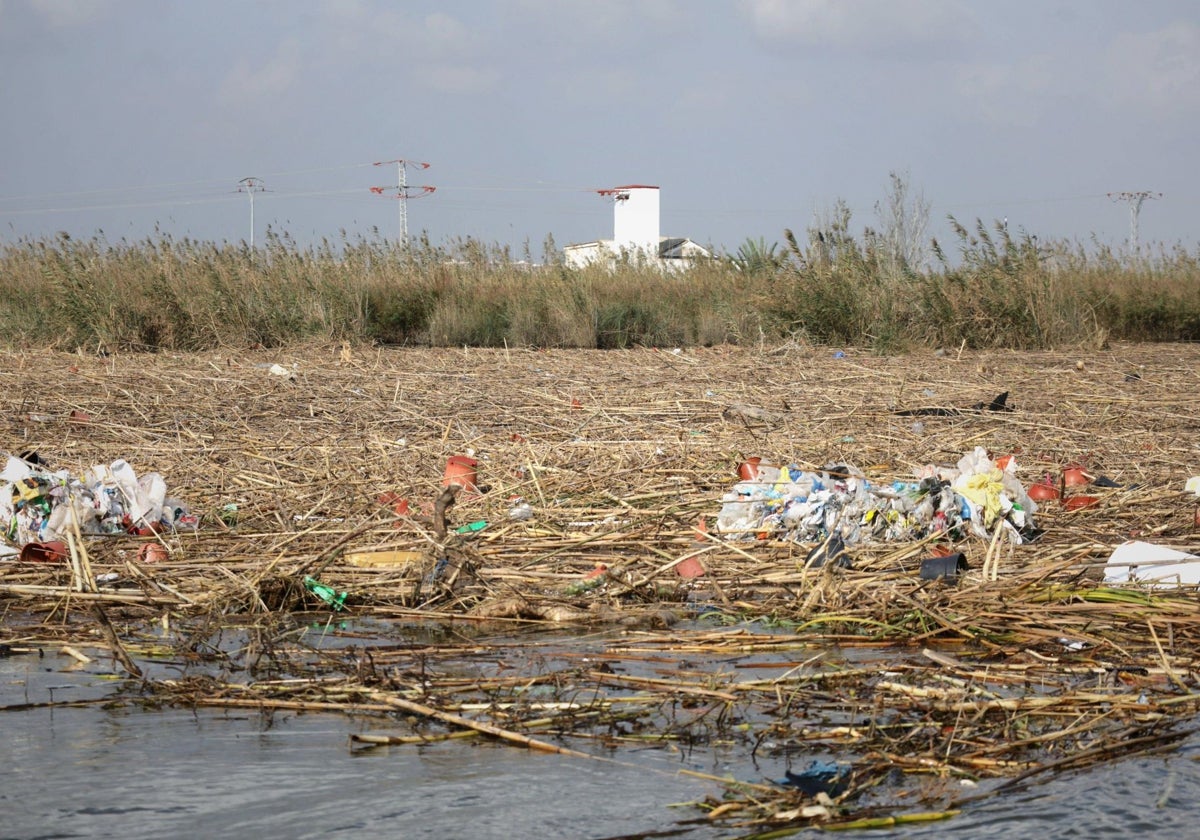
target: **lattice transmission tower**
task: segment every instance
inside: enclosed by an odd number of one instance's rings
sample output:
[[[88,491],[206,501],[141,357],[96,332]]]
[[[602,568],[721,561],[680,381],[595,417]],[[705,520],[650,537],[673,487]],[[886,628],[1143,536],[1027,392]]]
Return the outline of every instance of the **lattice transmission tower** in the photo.
[[[1107,194],[1112,201],[1126,201],[1130,207],[1130,249],[1137,252],[1139,246],[1139,218],[1141,207],[1146,200],[1162,198],[1162,192],[1144,191],[1130,191],[1112,192]]]
[[[395,187],[373,186],[369,190],[376,195],[383,195],[393,190],[398,201],[398,243],[403,250],[408,248],[407,200],[430,195],[436,191],[436,187],[427,185],[408,185],[406,174],[408,168],[423,170],[430,168],[430,163],[401,159],[376,162],[375,166],[393,165],[397,166],[397,182]]]

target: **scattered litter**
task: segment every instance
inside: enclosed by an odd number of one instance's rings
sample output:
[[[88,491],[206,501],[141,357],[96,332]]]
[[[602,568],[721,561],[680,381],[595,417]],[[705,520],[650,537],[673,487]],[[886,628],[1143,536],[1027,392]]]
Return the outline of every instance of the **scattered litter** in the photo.
[[[813,760],[804,771],[797,773],[790,770],[785,770],[785,778],[778,783],[797,788],[806,795],[815,796],[821,793],[835,797],[845,790],[848,784],[851,768],[837,763]]]
[[[398,568],[408,566],[422,562],[426,556],[421,552],[408,550],[381,550],[379,551],[365,551],[351,552],[344,555],[345,561],[350,565],[362,568]]]
[[[608,565],[597,561],[592,569],[579,580],[567,586],[564,591],[567,595],[573,596],[580,595],[598,588],[605,582],[608,571]]]
[[[576,520],[565,523],[565,527],[569,528],[580,529],[603,527],[613,528],[630,524],[631,520],[625,519],[617,519],[614,515],[610,515],[602,519],[594,520]]]
[[[331,606],[335,611],[342,610],[348,594],[345,592],[337,593],[335,589],[318,581],[310,576],[306,576],[303,581],[306,589]]]
[[[949,555],[928,557],[921,561],[919,577],[924,580],[936,580],[941,579],[947,582],[955,582],[960,573],[967,571],[969,566],[963,553],[954,553]]]
[[[697,556],[687,556],[675,565],[674,569],[678,576],[685,579],[693,579],[705,575],[705,568]]]
[[[162,562],[168,559],[169,554],[165,546],[157,542],[147,542],[138,551],[138,560],[144,563],[150,564]]]
[[[468,494],[473,494],[481,492],[477,484],[478,478],[477,472],[478,466],[477,460],[469,455],[455,455],[448,458],[444,469],[443,486],[457,485],[463,491]]]
[[[1006,391],[998,395],[988,403],[980,402],[967,409],[940,407],[929,407],[899,410],[893,412],[900,416],[955,416],[986,411],[997,412],[1008,412],[1014,410],[1006,403],[1010,393]]]
[[[401,496],[394,491],[386,491],[376,496],[376,501],[379,505],[390,508],[394,514],[401,516],[405,516],[409,514],[410,506],[408,499]]]
[[[66,561],[68,557],[68,548],[66,543],[58,540],[45,542],[28,542],[20,549],[19,558],[22,562],[53,563],[61,563]]]
[[[811,551],[806,559],[805,566],[811,568],[820,568],[830,562],[836,568],[852,568],[852,559],[846,552],[845,543],[839,534],[835,533]]]
[[[1092,482],[1093,476],[1080,466],[1073,466],[1063,469],[1063,482],[1066,486],[1073,487],[1086,486]]]
[[[1047,480],[1034,483],[1029,486],[1027,490],[1027,495],[1036,502],[1040,502],[1056,500],[1060,497],[1060,490]]]

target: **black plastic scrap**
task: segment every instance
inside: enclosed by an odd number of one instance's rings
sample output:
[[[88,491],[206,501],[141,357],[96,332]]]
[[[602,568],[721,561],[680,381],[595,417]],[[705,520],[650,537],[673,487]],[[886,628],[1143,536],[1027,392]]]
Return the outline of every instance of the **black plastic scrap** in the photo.
[[[998,395],[988,403],[980,402],[966,409],[938,407],[932,407],[898,410],[893,413],[901,416],[955,416],[986,411],[999,412],[1006,412],[1014,409],[1006,403],[1010,393],[1006,391]]]
[[[832,562],[834,568],[852,568],[852,559],[846,552],[846,547],[841,535],[833,534],[826,540],[814,548],[807,556],[805,566],[811,568],[820,568],[828,562]]]
[[[935,580],[942,579],[948,582],[952,582],[956,580],[959,574],[968,570],[969,565],[963,553],[955,553],[950,555],[925,558],[921,563],[919,573],[920,578],[924,580]]]

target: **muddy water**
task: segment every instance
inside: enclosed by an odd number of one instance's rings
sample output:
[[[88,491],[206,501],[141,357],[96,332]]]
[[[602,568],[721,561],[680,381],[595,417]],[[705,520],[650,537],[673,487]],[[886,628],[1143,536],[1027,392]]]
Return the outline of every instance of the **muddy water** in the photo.
[[[695,808],[670,806],[720,792],[716,785],[677,772],[683,768],[762,782],[780,768],[752,764],[747,756],[708,747],[684,753],[675,748],[621,749],[618,762],[585,761],[481,741],[351,750],[348,737],[352,732],[379,731],[379,721],[325,714],[225,712],[91,705],[4,711],[0,716],[0,838],[139,837],[345,837],[605,838],[661,832],[688,838],[737,837],[737,829],[707,825]],[[1133,759],[1075,776],[1056,779],[971,807],[955,821],[866,836],[1019,838],[1054,837],[1200,837],[1200,738],[1194,737],[1170,757]],[[111,697],[116,685],[100,667],[66,672],[70,660],[51,655],[0,658],[0,706]]]

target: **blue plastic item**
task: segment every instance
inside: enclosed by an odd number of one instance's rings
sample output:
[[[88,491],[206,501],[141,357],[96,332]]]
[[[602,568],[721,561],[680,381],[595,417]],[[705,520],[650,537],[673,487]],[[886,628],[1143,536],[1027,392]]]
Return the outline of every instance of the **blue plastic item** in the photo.
[[[790,770],[785,771],[786,777],[778,783],[798,788],[807,795],[814,796],[819,793],[835,796],[845,791],[849,782],[850,767],[831,762],[813,760],[804,771],[795,774]]]

